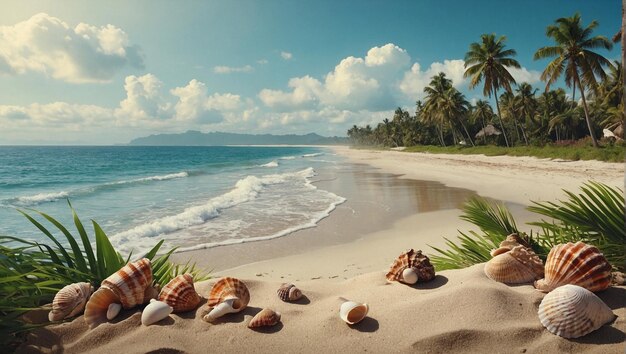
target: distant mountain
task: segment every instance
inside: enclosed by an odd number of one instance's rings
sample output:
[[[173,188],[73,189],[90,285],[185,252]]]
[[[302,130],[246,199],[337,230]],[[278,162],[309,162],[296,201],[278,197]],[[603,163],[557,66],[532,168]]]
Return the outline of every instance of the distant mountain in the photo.
[[[290,135],[280,135],[264,134],[258,135],[215,132],[204,133],[190,130],[184,133],[170,134],[159,134],[133,139],[128,145],[153,146],[213,146],[236,145],[324,145],[347,144],[349,139],[345,137],[326,137],[313,133],[302,135],[288,134]]]

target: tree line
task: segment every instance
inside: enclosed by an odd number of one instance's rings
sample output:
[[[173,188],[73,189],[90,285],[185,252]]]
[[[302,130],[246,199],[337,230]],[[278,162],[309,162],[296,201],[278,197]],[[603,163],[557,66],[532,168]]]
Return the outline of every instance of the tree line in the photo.
[[[521,145],[543,145],[549,143],[566,144],[587,137],[595,148],[599,146],[598,137],[602,137],[607,130],[619,139],[623,138],[623,128],[625,117],[623,95],[623,67],[620,61],[611,61],[592,50],[599,48],[611,50],[613,45],[609,39],[600,35],[593,36],[593,31],[599,24],[595,20],[585,27],[581,24],[581,18],[578,13],[573,16],[556,19],[554,24],[547,27],[546,35],[554,41],[554,45],[540,48],[534,54],[534,60],[552,58],[540,76],[546,85],[542,93],[527,82],[517,83],[506,68],[521,68],[520,64],[513,58],[517,54],[515,50],[505,48],[506,37],[493,34],[482,34],[480,42],[471,43],[465,58],[465,77],[469,79],[469,89],[482,85],[484,97],[494,98],[496,111],[487,100],[478,100],[472,105],[442,72],[432,77],[428,86],[424,88],[424,101],[417,100],[414,115],[399,107],[391,119],[386,118],[374,128],[369,125],[361,127],[355,125],[346,132],[353,145],[379,145],[391,147],[421,145],[464,145],[493,144],[506,146]],[[571,91],[570,95],[562,88],[550,89],[561,76]],[[620,32],[612,39],[616,42],[622,38]]]

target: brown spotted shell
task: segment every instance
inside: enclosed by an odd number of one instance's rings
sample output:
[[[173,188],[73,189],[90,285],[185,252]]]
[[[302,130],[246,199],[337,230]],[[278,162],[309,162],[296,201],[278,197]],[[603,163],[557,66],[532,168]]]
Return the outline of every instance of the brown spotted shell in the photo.
[[[484,269],[485,274],[491,279],[500,282],[508,284],[514,284],[527,283],[539,279],[543,276],[543,264],[541,260],[531,249],[521,245],[512,248],[510,251],[497,255],[485,264]]]
[[[265,326],[272,326],[278,323],[281,318],[281,314],[272,310],[273,309],[265,308],[254,316],[250,321],[248,325],[249,328],[253,328]]]
[[[240,279],[229,277],[224,277],[214,284],[209,293],[207,305],[210,308],[214,307],[220,303],[227,299],[237,299],[233,304],[233,308],[238,309],[239,311],[245,308],[249,302],[250,296],[247,286]]]
[[[192,274],[182,274],[172,279],[161,291],[159,295],[158,300],[166,303],[173,308],[174,313],[190,311],[196,309],[203,298],[196,292],[194,286]]]
[[[580,286],[568,284],[556,288],[545,296],[539,306],[538,315],[541,323],[545,327],[552,333],[565,338],[578,338],[599,329],[603,325],[613,320],[616,317],[609,307],[597,296],[590,291]]]
[[[413,268],[416,273],[417,273],[419,282],[432,280],[435,276],[435,269],[431,264],[428,257],[422,254],[421,250],[415,251],[411,249],[399,256],[390,267],[386,277],[388,281],[395,281],[404,282],[403,275],[404,269]]]
[[[302,293],[294,284],[288,283],[283,283],[279,289],[277,291],[278,297],[282,300],[287,302],[290,301],[296,301],[302,297]]]
[[[129,263],[103,281],[100,288],[93,294],[87,303],[85,309],[85,320],[90,327],[93,328],[106,321],[106,315],[109,305],[113,303],[120,303],[124,308],[128,309],[143,303],[147,302],[158,294],[152,286],[152,273],[150,260],[144,257],[143,259]]]
[[[567,284],[572,284],[581,286],[593,292],[602,291],[610,286],[611,278],[611,266],[603,255],[596,247],[580,242],[557,245],[552,248],[546,260],[545,269],[545,278],[535,282],[535,287],[542,292],[548,292],[560,286]]]
[[[52,309],[49,313],[48,317],[50,321],[57,321],[75,316],[81,313],[84,309],[88,299],[93,291],[93,288],[90,283],[84,282],[67,285],[61,289],[55,296],[52,303]]]

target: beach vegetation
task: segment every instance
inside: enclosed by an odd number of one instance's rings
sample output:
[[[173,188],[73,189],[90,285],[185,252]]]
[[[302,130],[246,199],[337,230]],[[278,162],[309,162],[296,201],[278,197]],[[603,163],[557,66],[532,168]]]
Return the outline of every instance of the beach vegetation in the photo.
[[[27,312],[42,309],[42,305],[50,303],[59,290],[68,284],[85,281],[89,282],[97,289],[103,280],[136,258],[150,258],[154,284],[165,285],[174,277],[180,274],[191,273],[195,280],[209,279],[209,274],[189,263],[182,265],[173,263],[170,258],[175,249],[160,253],[163,240],[159,241],[146,253],[135,257],[132,253],[124,257],[114,247],[106,234],[97,222],[92,220],[93,238],[89,238],[86,229],[76,212],[68,202],[78,236],[72,234],[68,228],[49,215],[36,210],[18,211],[52,243],[38,242],[11,236],[0,236],[0,339],[0,347],[10,347],[19,341],[18,336],[32,329],[49,324],[49,322],[33,324],[24,316]],[[45,226],[46,221],[54,228]],[[55,235],[53,231],[60,233],[61,237]],[[67,243],[62,243],[63,238]]]
[[[540,258],[545,260],[551,248],[558,244],[581,241],[597,247],[604,255],[614,269],[624,271],[626,264],[626,236],[625,219],[626,215],[623,191],[597,182],[590,181],[582,185],[578,194],[565,189],[566,199],[553,202],[533,202],[527,209],[541,218],[537,221],[528,224],[536,229],[521,230],[517,227],[513,216],[503,204],[489,201],[479,197],[472,198],[464,206],[461,218],[478,227],[479,231],[460,232],[456,241],[445,237],[447,249],[432,247],[435,253],[430,256],[432,262],[438,270],[462,268],[491,260],[490,251],[499,247],[500,243],[510,234],[516,233],[530,245]]]

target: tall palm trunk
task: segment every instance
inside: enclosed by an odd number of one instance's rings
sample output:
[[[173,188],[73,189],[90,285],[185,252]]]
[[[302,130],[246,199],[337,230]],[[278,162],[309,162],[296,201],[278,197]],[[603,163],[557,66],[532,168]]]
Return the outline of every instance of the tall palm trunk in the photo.
[[[626,87],[626,65],[625,67],[626,61],[626,0],[622,0],[622,15],[621,36],[621,40],[622,62],[622,73],[623,87]],[[626,93],[623,93],[622,96],[623,106],[626,110]]]
[[[495,90],[495,97],[499,120],[503,135],[505,139],[506,146],[509,147],[509,144],[505,129],[502,121],[500,109],[499,105],[498,96],[497,90]]]
[[[526,125],[526,121],[525,120],[524,124],[520,123],[520,130],[521,128],[523,139],[524,137],[525,145],[529,146],[528,145],[528,141],[527,136],[525,132],[524,126]],[[530,119],[530,117],[527,118]]]
[[[583,107],[587,124],[588,128],[592,141],[594,147],[599,147],[598,143],[593,130],[590,119],[587,105],[584,92],[584,87],[583,87],[577,72],[575,72],[575,79],[578,84],[579,89],[581,93],[581,97],[583,102]]]
[[[463,128],[472,146],[476,146],[475,145],[466,127],[460,118],[457,118],[457,119]]]

